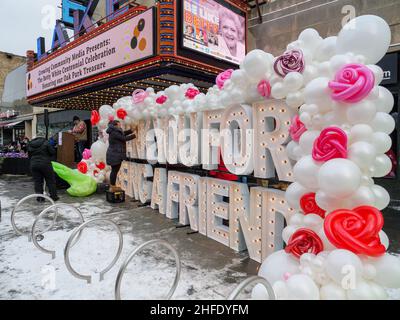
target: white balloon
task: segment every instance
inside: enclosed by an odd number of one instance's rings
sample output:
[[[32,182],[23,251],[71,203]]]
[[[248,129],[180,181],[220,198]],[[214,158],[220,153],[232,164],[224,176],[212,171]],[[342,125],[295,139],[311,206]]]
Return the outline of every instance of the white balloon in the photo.
[[[364,260],[364,264],[363,275],[362,275],[364,279],[369,280],[373,280],[376,276],[376,269],[372,264],[366,263]]]
[[[349,300],[382,300],[387,299],[387,294],[385,290],[380,286],[373,282],[369,281],[366,281],[360,280],[355,283],[355,288],[353,289],[349,289],[347,292],[347,296]]]
[[[386,53],[389,47],[391,39],[391,32],[389,27],[385,20],[377,16],[371,15],[365,15],[361,16],[358,16],[347,23],[338,34],[337,45],[337,53],[341,53],[344,54],[348,52],[365,56],[367,64],[375,64],[382,59],[382,58]]]
[[[349,123],[354,124],[362,124],[360,123],[368,124],[373,120],[376,114],[376,108],[373,102],[368,100],[365,100],[358,103],[353,104],[349,105],[347,113],[347,118],[349,122]]]
[[[350,160],[338,158],[330,160],[324,163],[321,167],[318,174],[318,184],[322,191],[326,192],[329,196],[341,198],[349,196],[358,189],[360,185],[361,177],[361,172],[357,165]]]
[[[301,73],[297,72],[291,72],[287,74],[283,80],[283,83],[288,92],[293,92],[297,91],[302,87],[303,83],[303,76]]]
[[[330,60],[331,69],[334,71],[337,71],[343,67],[345,65],[354,62],[355,59],[350,56],[347,54],[337,54],[339,55],[334,55]]]
[[[283,241],[287,244],[289,242],[290,238],[297,229],[297,226],[289,225],[282,230],[282,237]]]
[[[374,146],[370,143],[362,141],[359,141],[354,143],[349,147],[348,152],[348,159],[352,161],[358,165],[361,170],[368,170],[369,167],[374,163],[376,156],[376,150]]]
[[[113,116],[115,114],[115,110],[110,106],[108,105],[104,105],[99,108],[99,114],[102,119],[108,120],[109,116]]]
[[[294,150],[297,146],[298,148],[298,143],[292,140],[287,144],[286,149],[287,154],[290,159],[293,160],[297,161],[299,159],[298,155],[295,154]]]
[[[271,72],[272,68],[273,58],[274,57],[270,54],[262,50],[256,49],[249,52],[244,59],[242,65],[248,77],[254,80],[258,81],[264,78],[266,74]]]
[[[329,240],[326,235],[324,231],[324,228],[321,228],[317,233],[318,237],[319,236],[323,243],[323,248],[325,251],[329,251],[336,250],[336,248]],[[328,282],[326,279],[325,280],[325,282]],[[320,255],[319,253],[318,257]],[[326,278],[328,277],[324,277]]]
[[[287,300],[289,299],[289,295],[286,283],[283,281],[278,281],[273,284],[273,288],[276,299],[277,300]]]
[[[308,189],[314,191],[319,189],[319,183],[318,174],[320,167],[317,162],[314,161],[311,155],[308,155],[301,158],[295,165],[293,169],[294,176],[295,180]]]
[[[382,154],[377,156],[373,165],[373,168],[372,172],[374,177],[383,177],[390,173],[390,172],[392,168],[392,163],[389,157],[386,154]]]
[[[332,78],[334,74],[332,68],[331,70],[331,65],[329,61],[327,61],[319,63],[317,67],[319,76],[322,77]]]
[[[336,48],[337,36],[333,36],[323,39],[323,40],[320,44],[316,50],[315,57],[316,60],[321,61],[326,61],[330,60],[331,57],[335,55],[336,51]]]
[[[278,82],[274,84],[271,89],[271,96],[276,99],[283,99],[287,94],[287,92],[282,82]]]
[[[328,86],[330,80],[329,78],[319,77],[309,82],[305,88],[304,94],[305,98],[305,103],[310,104],[317,104],[322,112],[329,111],[332,107],[333,102],[330,97],[331,91]]]
[[[280,280],[284,280],[284,276],[287,272],[292,275],[296,274],[300,272],[299,267],[299,263],[292,255],[288,254],[283,250],[280,250],[273,253],[266,258],[262,263],[259,269],[258,275],[265,278],[272,284]]]
[[[286,102],[288,106],[296,110],[297,112],[297,108],[301,106],[304,102],[304,96],[302,91],[298,91],[296,92],[288,93],[287,95]]]
[[[380,210],[382,210],[388,206],[390,202],[390,196],[388,192],[382,187],[378,185],[373,185],[372,184],[371,189],[374,194],[375,198],[375,207],[379,209]]]
[[[352,127],[350,131],[349,138],[349,142],[352,143],[359,141],[364,141],[369,142],[372,140],[373,130],[370,125],[364,124],[357,124]]]
[[[323,285],[320,289],[321,300],[345,300],[347,299],[346,292],[341,286],[333,282],[329,282],[328,284]]]
[[[285,193],[285,198],[288,203],[291,207],[295,209],[299,209],[300,208],[299,201],[300,203],[300,198],[305,194],[309,192],[309,190],[307,189],[299,183],[297,182],[292,182],[294,183],[290,184]]]
[[[392,141],[389,135],[383,132],[374,132],[372,136],[372,143],[375,148],[377,153],[380,154],[387,153],[385,152],[389,151],[392,145]]]
[[[390,288],[400,288],[400,258],[387,253],[384,254],[384,255],[378,258],[371,258],[367,261],[370,263],[376,268],[376,276],[374,280],[377,284]]]
[[[389,113],[392,111],[394,104],[394,96],[387,88],[380,86],[378,88],[378,100],[376,101],[377,109],[378,112],[382,112]]]
[[[236,69],[238,70],[234,70],[231,75],[231,79],[232,83],[239,85],[246,85],[246,81],[248,80],[247,75],[245,71],[241,69]]]
[[[106,160],[107,146],[103,141],[99,140],[96,141],[96,142],[92,144],[91,149],[92,159],[96,161],[102,161],[104,162]]]
[[[319,295],[319,291],[318,287],[312,279],[312,278],[306,275],[302,274],[297,274],[290,276],[286,282],[287,290],[289,294],[289,299],[298,300],[319,300],[320,296]]]
[[[303,154],[311,154],[313,147],[314,141],[319,137],[320,133],[320,131],[312,130],[306,130],[301,136],[299,140],[299,144],[302,150]]]
[[[342,199],[335,197],[330,196],[329,194],[319,189],[316,193],[316,202],[319,207],[329,212],[333,211],[333,210],[346,207],[345,203]]]
[[[288,224],[290,225],[301,226],[303,223],[303,219],[305,216],[303,214],[299,213],[294,213],[289,219]]]
[[[347,274],[351,273],[355,278],[354,280],[358,280],[361,278],[363,270],[363,266],[362,262],[358,256],[352,252],[347,250],[342,249],[338,249],[330,252],[325,262],[326,271],[330,278],[338,284],[343,286],[343,282]]]
[[[375,204],[375,196],[373,192],[370,187],[366,186],[360,186],[356,192],[352,194],[348,201],[349,201],[349,205],[352,209],[353,208],[363,205],[374,206]]]
[[[386,233],[382,230],[379,233],[379,237],[382,244],[386,249],[387,250],[389,246],[389,239]]]
[[[395,121],[392,116],[386,113],[382,112],[377,112],[374,118],[371,123],[371,127],[372,127],[374,131],[383,132],[388,134],[392,133],[395,127]]]
[[[372,64],[367,66],[374,74],[375,82],[375,86],[378,86],[381,82],[383,80],[384,74],[382,68],[377,65]]]
[[[306,65],[306,66],[303,72],[303,76],[304,84],[307,84],[314,79],[318,77],[318,70],[316,66],[312,65]]]
[[[268,292],[264,285],[260,284],[255,285],[251,293],[251,299],[254,300],[270,300]]]

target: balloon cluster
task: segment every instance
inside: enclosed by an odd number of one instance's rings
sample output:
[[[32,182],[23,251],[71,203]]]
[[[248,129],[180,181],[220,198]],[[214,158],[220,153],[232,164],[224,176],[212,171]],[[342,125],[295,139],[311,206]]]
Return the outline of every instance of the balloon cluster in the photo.
[[[83,153],[83,157],[82,161],[77,164],[77,170],[82,173],[93,178],[98,183],[102,183],[107,180],[109,180],[109,177],[111,169],[110,166],[106,165],[106,154],[108,146],[108,141],[104,142],[102,139],[98,139],[91,147],[91,149],[85,149]]]
[[[237,103],[251,103],[264,99],[283,99],[297,114],[292,121],[290,131],[291,140],[287,146],[288,157],[294,162],[294,181],[286,191],[287,202],[297,211],[288,220],[282,235],[287,247],[267,257],[260,267],[259,275],[266,278],[273,286],[277,297],[283,299],[387,299],[386,287],[400,288],[400,260],[386,252],[388,245],[388,238],[382,230],[383,222],[382,211],[389,203],[389,195],[385,189],[375,184],[373,178],[382,177],[391,172],[392,162],[386,154],[391,147],[390,133],[394,130],[395,120],[389,115],[394,103],[393,97],[387,89],[379,85],[383,78],[383,70],[375,64],[387,53],[391,38],[390,28],[384,20],[376,16],[366,15],[354,19],[344,26],[338,35],[323,39],[315,29],[305,29],[299,36],[297,40],[289,44],[282,55],[275,57],[261,50],[254,50],[248,53],[237,70],[227,70],[218,75],[215,85],[204,94],[192,84],[173,85],[163,91],[155,92],[153,88],[135,91],[131,97],[123,97],[112,106],[103,106],[92,114],[92,123],[98,126],[102,137],[92,148],[92,158],[96,161],[104,160],[107,143],[106,127],[110,120],[117,119],[130,125],[139,120],[196,112],[211,109],[221,109]],[[265,297],[268,293],[257,285],[252,293],[255,298]],[[89,169],[94,168],[93,163],[88,165]]]
[[[375,64],[387,53],[391,38],[389,26],[379,17],[369,15],[356,18],[343,27],[337,37],[321,38],[315,30],[307,29],[301,33],[298,40],[288,45],[286,52],[274,62],[275,75],[270,78],[272,97],[286,100],[288,106],[298,111],[291,124],[290,133],[292,139],[287,146],[288,155],[294,162],[294,182],[286,190],[286,201],[297,211],[288,220],[282,234],[287,247],[266,257],[258,273],[272,283],[276,296],[280,299],[388,299],[386,288],[400,288],[400,259],[386,252],[389,242],[383,230],[383,217],[381,212],[389,203],[389,195],[385,189],[375,184],[373,178],[383,177],[391,171],[392,162],[386,154],[391,147],[390,133],[394,130],[395,120],[389,115],[394,103],[392,94],[385,88],[379,85],[383,78],[383,70]],[[260,285],[253,289],[253,298],[265,298],[266,292]]]

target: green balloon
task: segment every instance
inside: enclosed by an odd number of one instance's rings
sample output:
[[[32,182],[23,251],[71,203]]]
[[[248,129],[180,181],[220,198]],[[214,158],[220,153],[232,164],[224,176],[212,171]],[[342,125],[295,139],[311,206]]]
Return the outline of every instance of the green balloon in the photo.
[[[96,192],[97,188],[97,182],[91,177],[87,176],[76,170],[71,169],[61,164],[56,162],[52,162],[53,169],[59,177],[65,181],[70,184],[70,188],[66,190],[70,196],[77,197],[84,197],[89,196]]]

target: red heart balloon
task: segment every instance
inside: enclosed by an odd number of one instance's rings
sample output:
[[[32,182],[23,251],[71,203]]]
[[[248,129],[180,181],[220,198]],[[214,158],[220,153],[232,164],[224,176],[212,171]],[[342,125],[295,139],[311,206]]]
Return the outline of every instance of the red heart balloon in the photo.
[[[370,256],[379,256],[384,254],[386,250],[382,244],[379,237],[379,233],[383,226],[384,221],[381,212],[374,207],[368,206],[360,206],[351,210],[339,209],[332,212],[325,217],[324,224],[325,233],[330,242],[338,248],[346,249],[357,254],[364,254]]]

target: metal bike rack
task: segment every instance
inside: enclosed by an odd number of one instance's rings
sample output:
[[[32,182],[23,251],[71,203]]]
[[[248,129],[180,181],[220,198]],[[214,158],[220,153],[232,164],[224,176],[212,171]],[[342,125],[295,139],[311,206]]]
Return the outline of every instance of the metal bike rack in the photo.
[[[244,289],[251,284],[262,284],[266,289],[268,293],[270,300],[274,300],[276,299],[274,291],[271,285],[266,279],[259,276],[251,276],[240,283],[231,293],[228,297],[227,300],[236,300],[236,299],[242,291]]]
[[[53,200],[49,196],[42,194],[32,194],[21,199],[16,205],[13,210],[11,214],[11,224],[15,232],[19,235],[24,235],[28,236],[28,240],[31,241],[31,233],[29,232],[23,232],[17,228],[15,221],[15,214],[19,206],[24,202],[32,198],[39,198],[37,197],[43,198],[47,200],[53,205],[55,204]],[[45,232],[51,229],[54,225],[54,220],[53,224],[47,229],[43,231]],[[56,219],[57,213],[57,211],[54,218],[55,219]]]
[[[121,254],[123,245],[123,237],[122,233],[120,229],[116,223],[108,219],[100,218],[96,218],[83,223],[74,230],[68,240],[64,250],[64,260],[68,270],[71,274],[77,278],[81,279],[86,280],[90,285],[92,277],[89,275],[84,275],[80,274],[73,269],[71,265],[69,255],[70,249],[76,242],[73,243],[73,241],[77,235],[81,233],[81,231],[89,225],[93,224],[97,222],[102,222],[110,225],[117,231],[119,238],[119,245],[118,250],[116,255],[112,261],[104,270],[100,272],[100,281],[104,280],[104,276],[115,264],[119,258]]]
[[[174,281],[172,286],[170,290],[164,300],[170,300],[176,289],[180,278],[181,270],[181,261],[178,253],[174,247],[167,242],[163,240],[156,239],[147,242],[135,248],[124,262],[119,271],[116,279],[115,288],[115,300],[121,300],[121,296],[120,291],[122,278],[125,272],[128,265],[134,256],[143,250],[143,249],[156,243],[160,244],[170,250],[173,254],[175,258],[176,266],[176,273]]]
[[[36,231],[36,227],[38,222],[45,214],[54,209],[64,208],[68,208],[71,209],[78,214],[79,217],[82,225],[85,222],[82,214],[79,209],[73,206],[67,204],[61,203],[57,204],[55,204],[47,208],[41,212],[35,220],[32,227],[31,232],[31,238],[35,246],[41,251],[47,254],[51,254],[52,255],[52,259],[55,259],[56,253],[55,251],[45,249],[38,243],[35,232]],[[56,214],[52,225],[53,227],[56,222],[58,216],[57,214]],[[79,241],[81,233],[76,239],[75,243],[71,245],[73,246],[77,241]],[[42,234],[45,232],[41,233]]]

